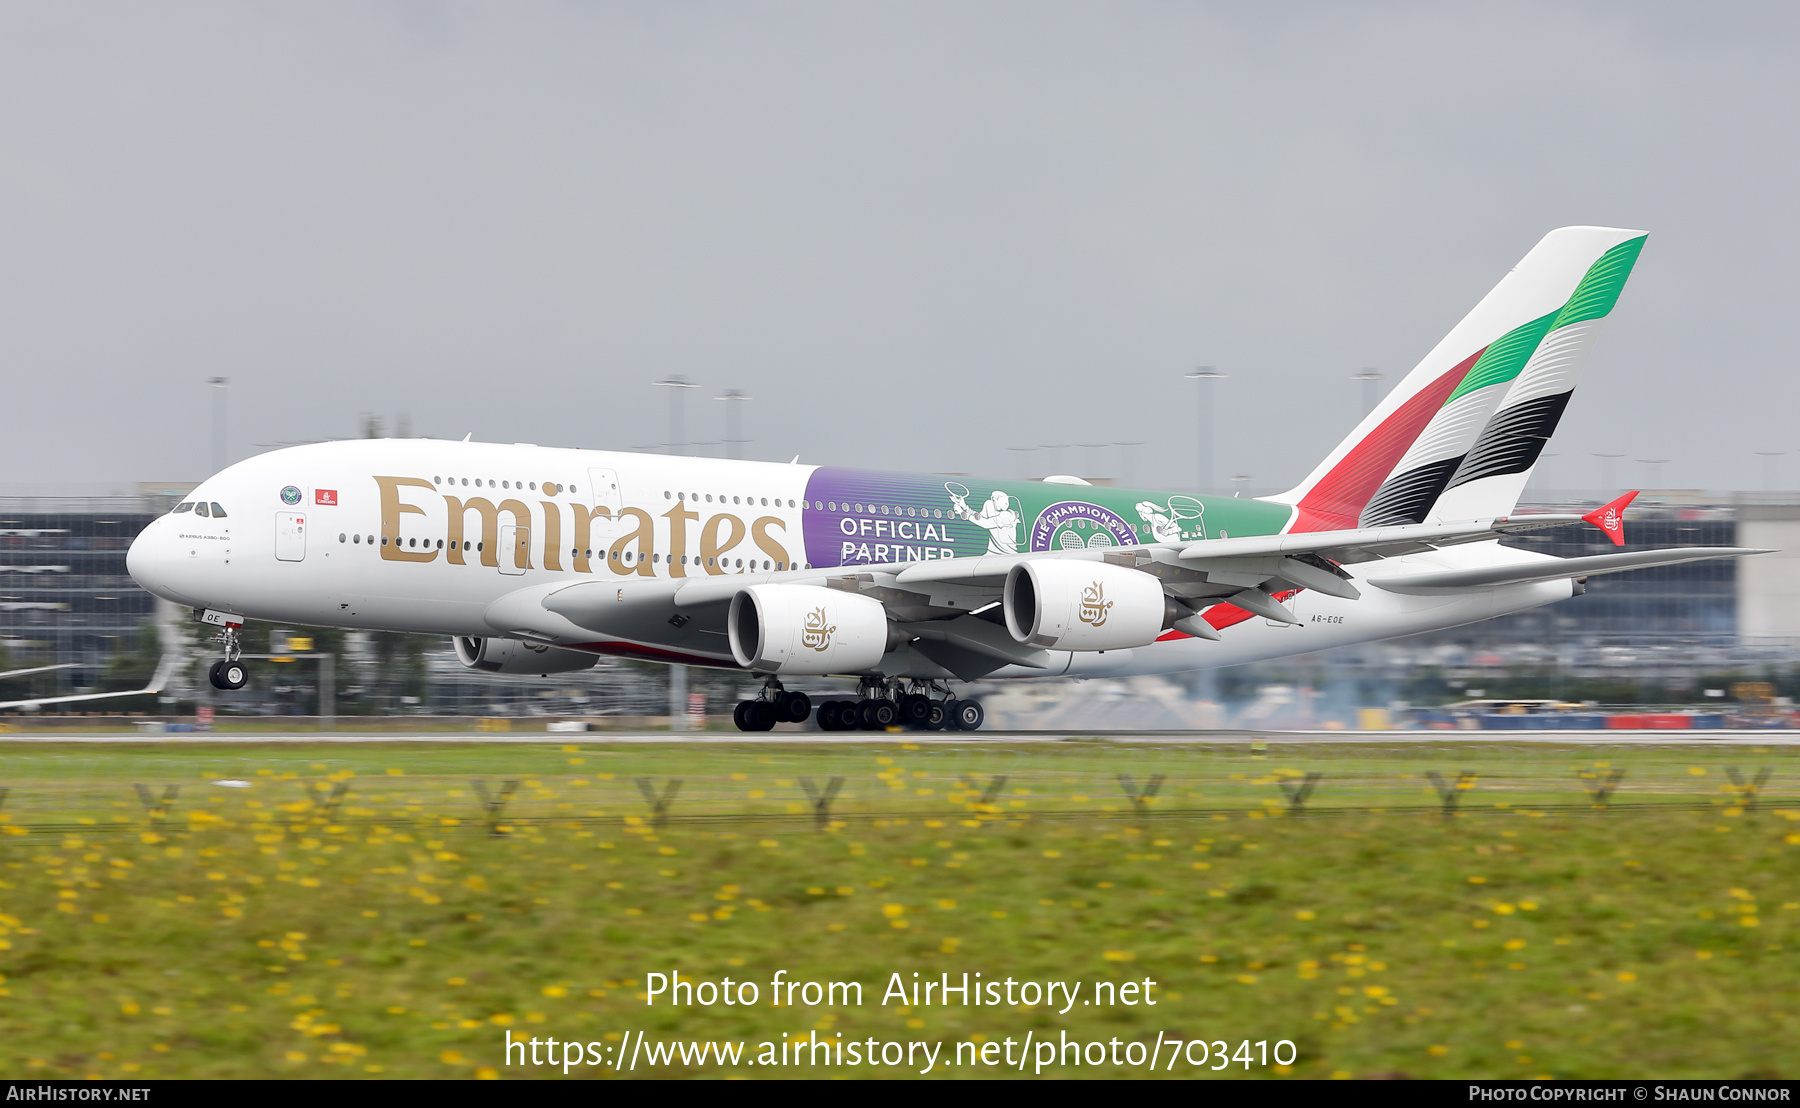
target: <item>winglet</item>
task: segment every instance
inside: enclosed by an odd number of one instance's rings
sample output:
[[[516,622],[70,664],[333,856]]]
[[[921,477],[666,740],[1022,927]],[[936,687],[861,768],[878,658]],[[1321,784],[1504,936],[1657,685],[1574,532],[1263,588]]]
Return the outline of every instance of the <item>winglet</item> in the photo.
[[[1623,513],[1632,500],[1638,495],[1638,491],[1634,490],[1592,512],[1585,514],[1582,519],[1593,524],[1607,534],[1616,547],[1624,545],[1623,522]]]

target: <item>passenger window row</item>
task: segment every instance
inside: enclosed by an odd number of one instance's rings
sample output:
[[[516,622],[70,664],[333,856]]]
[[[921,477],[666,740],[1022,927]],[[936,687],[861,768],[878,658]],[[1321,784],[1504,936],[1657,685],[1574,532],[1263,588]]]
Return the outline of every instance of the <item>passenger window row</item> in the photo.
[[[497,483],[494,479],[473,478],[475,488],[483,487],[484,479],[486,488],[498,487],[502,489],[524,491],[540,491],[538,482],[502,480]],[[562,492],[577,493],[577,487],[573,484],[562,484],[551,481],[545,481],[541,491],[548,495],[557,495]],[[433,479],[434,484],[456,486],[469,486],[472,479],[450,477],[445,479],[435,475]]]
[[[759,498],[754,496],[732,496],[728,498],[726,494],[717,494],[716,502],[721,505],[727,504],[727,499],[733,505],[769,507],[771,501],[766,497]],[[665,490],[665,500],[679,500],[695,502],[715,503],[714,494],[708,494],[677,492]],[[780,498],[776,498],[773,506],[779,508],[785,506],[791,509],[798,506],[797,501],[792,499],[784,501]]]

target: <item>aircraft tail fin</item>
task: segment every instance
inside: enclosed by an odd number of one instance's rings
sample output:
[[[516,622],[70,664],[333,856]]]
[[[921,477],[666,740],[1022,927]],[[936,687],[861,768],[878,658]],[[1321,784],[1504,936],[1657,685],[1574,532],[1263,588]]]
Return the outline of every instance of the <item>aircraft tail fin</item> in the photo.
[[[1610,313],[1646,239],[1644,232],[1604,227],[1566,227],[1549,232],[1314,470],[1299,486],[1271,499],[1297,508],[1290,531],[1299,532],[1499,516],[1513,510],[1545,443],[1556,427],[1603,321]]]

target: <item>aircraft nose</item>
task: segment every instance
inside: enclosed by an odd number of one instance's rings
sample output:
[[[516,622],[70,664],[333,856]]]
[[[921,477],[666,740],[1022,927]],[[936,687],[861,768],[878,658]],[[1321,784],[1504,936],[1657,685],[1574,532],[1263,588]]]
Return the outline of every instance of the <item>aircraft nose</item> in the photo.
[[[129,547],[126,558],[127,572],[141,587],[162,598],[184,603],[189,601],[173,589],[177,555],[174,538],[168,517],[161,517],[153,521],[140,532]]]

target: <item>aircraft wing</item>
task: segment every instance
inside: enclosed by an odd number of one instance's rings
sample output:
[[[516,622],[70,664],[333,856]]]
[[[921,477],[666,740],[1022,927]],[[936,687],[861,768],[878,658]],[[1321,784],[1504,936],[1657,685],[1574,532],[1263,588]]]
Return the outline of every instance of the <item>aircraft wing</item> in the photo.
[[[165,655],[161,659],[149,683],[143,689],[34,698],[0,702],[0,709],[17,708],[34,708],[44,705],[85,701],[160,693],[173,673],[179,661],[175,655]]]
[[[726,620],[730,600],[744,586],[767,582],[824,586],[875,597],[928,657],[956,659],[959,671],[991,670],[1007,664],[1041,668],[1046,655],[1014,643],[997,624],[979,615],[999,600],[1009,570],[1032,559],[1074,559],[1126,565],[1160,578],[1166,594],[1195,613],[1175,623],[1179,630],[1211,639],[1219,633],[1197,614],[1221,601],[1276,621],[1295,621],[1276,597],[1302,588],[1352,600],[1362,595],[1342,566],[1581,522],[1575,515],[1534,516],[1094,549],[1063,550],[914,562],[671,579],[565,582],[529,587],[494,602],[484,619],[498,633],[554,645],[578,647],[600,635],[652,646],[645,656],[702,661],[730,656]]]
[[[1419,595],[1438,594],[1473,588],[1591,576],[1717,558],[1731,558],[1773,552],[1769,549],[1716,547],[1684,547],[1564,559],[1515,565],[1443,571],[1392,577],[1370,577],[1366,583],[1390,592]]]

